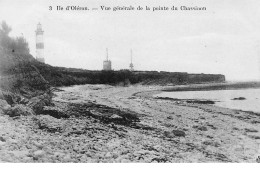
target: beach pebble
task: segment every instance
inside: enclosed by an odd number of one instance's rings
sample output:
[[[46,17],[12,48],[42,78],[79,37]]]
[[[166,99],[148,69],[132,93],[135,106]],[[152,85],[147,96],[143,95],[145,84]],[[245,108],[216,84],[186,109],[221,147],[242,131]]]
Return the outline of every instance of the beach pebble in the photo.
[[[10,109],[12,107],[4,100],[0,99],[0,108],[2,111],[3,112],[4,112]]]
[[[168,116],[167,119],[173,119],[173,117],[172,116]]]
[[[23,157],[23,161],[26,162],[30,162],[31,161],[31,157]]]
[[[34,141],[32,142],[37,148],[42,149],[43,147],[43,145],[41,143]]]
[[[19,142],[15,139],[9,138],[11,139],[8,139],[9,142],[13,144],[17,144]]]
[[[55,152],[54,155],[56,157],[61,157],[65,155],[64,153],[59,152]]]
[[[131,162],[127,159],[123,159],[119,162],[124,163],[128,163]]]
[[[5,142],[6,142],[6,139],[4,137],[0,136],[0,141]]]
[[[105,158],[106,157],[108,158],[112,156],[110,152],[109,152],[105,154]]]
[[[64,156],[63,160],[66,162],[72,161],[71,160],[71,156],[68,154]]]
[[[43,156],[44,156],[45,152],[42,150],[38,150],[34,152],[33,155],[34,157],[39,158]]]
[[[109,118],[114,119],[122,119],[122,117],[116,114],[114,114]]]
[[[15,151],[11,152],[13,153],[15,157],[22,158],[24,158],[28,156],[29,155],[29,151],[25,150],[26,151]]]
[[[4,142],[0,141],[0,148],[6,144],[6,142]]]

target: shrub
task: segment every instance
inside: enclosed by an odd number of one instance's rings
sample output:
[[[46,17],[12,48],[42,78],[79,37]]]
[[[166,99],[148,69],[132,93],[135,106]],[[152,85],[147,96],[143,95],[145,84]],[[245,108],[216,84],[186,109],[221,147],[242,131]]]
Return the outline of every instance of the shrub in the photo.
[[[5,21],[2,21],[1,25],[0,26],[0,46],[5,49],[12,52],[20,54],[29,54],[29,50],[28,43],[25,38],[21,36],[22,37],[11,38],[9,35],[9,34],[11,31],[12,30],[10,26],[9,27]]]

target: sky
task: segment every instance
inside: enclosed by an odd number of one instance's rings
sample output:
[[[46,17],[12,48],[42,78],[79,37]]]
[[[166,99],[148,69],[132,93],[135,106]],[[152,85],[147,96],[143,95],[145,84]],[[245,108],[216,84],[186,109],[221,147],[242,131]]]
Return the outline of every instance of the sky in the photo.
[[[224,74],[228,81],[237,81],[260,80],[260,0],[254,0],[141,0],[21,0],[0,0],[0,21],[5,20],[12,28],[11,36],[19,36],[23,35],[27,40],[29,44],[31,54],[35,57],[36,52],[35,45],[35,32],[37,23],[41,23],[44,31],[45,55],[45,59],[46,63],[54,66],[58,66],[80,68],[91,70],[101,70],[103,62],[106,56],[106,48],[108,48],[109,58],[112,62],[113,70],[128,69],[130,62],[130,51],[132,48],[134,69],[139,70],[149,70],[178,72]],[[181,11],[180,9],[176,11],[148,11],[144,10],[140,11],[102,11],[100,6],[131,6],[135,7],[139,6],[160,7],[158,6],[176,7],[185,6],[192,7],[196,6],[203,7],[207,7],[207,11]],[[78,11],[65,10],[66,6],[76,6],[92,8],[98,8],[98,10]],[[60,6],[65,7],[63,11],[57,11],[55,6]],[[51,5],[54,10],[48,10]]]

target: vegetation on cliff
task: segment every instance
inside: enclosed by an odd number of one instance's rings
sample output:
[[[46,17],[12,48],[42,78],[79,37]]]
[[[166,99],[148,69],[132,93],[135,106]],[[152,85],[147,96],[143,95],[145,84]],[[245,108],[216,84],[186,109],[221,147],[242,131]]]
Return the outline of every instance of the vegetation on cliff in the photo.
[[[0,26],[0,44],[1,48],[6,49],[4,50],[12,51],[14,53],[25,54],[29,54],[29,49],[28,44],[25,38],[21,36],[22,37],[11,38],[9,35],[9,34],[11,31],[12,30],[10,26],[7,25],[5,21],[2,21],[1,25]]]

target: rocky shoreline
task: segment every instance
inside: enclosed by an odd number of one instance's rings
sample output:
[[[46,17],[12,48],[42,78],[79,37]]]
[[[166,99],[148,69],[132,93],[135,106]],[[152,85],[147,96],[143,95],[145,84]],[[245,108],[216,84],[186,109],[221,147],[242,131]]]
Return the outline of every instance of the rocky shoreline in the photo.
[[[11,115],[2,110],[0,117],[0,162],[28,162],[32,163],[47,162],[71,162],[75,163],[96,162],[122,162],[195,162],[255,162],[260,153],[260,120],[258,114],[216,107],[208,104],[188,103],[177,100],[166,100],[153,98],[152,95],[159,92],[162,88],[158,86],[144,86],[114,87],[106,85],[83,85],[79,86],[66,87],[55,90],[51,104],[45,105],[38,115],[28,113],[21,115]],[[11,109],[8,103],[1,103],[1,110]]]

